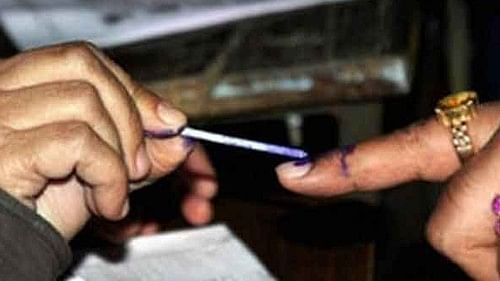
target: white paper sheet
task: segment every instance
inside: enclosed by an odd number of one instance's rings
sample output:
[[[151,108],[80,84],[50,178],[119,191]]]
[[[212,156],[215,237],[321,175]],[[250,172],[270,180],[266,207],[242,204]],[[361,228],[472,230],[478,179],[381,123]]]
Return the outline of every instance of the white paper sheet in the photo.
[[[110,281],[114,280],[127,281],[163,281],[167,280],[184,281],[261,281],[276,280],[272,276],[260,262],[230,230],[224,225],[216,225],[203,228],[175,232],[132,239],[126,246],[126,254],[122,261],[116,262],[108,261],[94,254],[86,256],[83,261],[76,269],[73,277],[64,281]]]
[[[72,40],[88,40],[102,47],[110,47],[182,32],[186,32],[252,17],[295,10],[322,4],[348,2],[348,0],[140,0],[112,0],[108,1],[86,0],[0,0],[0,22],[18,47],[23,49]]]

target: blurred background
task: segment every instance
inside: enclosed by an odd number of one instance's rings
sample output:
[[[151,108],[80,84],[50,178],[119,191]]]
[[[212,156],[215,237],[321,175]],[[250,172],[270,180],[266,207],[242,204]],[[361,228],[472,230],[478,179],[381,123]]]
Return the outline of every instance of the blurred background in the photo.
[[[7,57],[25,49],[70,40],[88,40],[99,46],[135,78],[186,112],[193,126],[240,137],[303,147],[315,154],[391,131],[432,115],[436,101],[451,92],[469,89],[478,90],[481,102],[497,100],[500,96],[500,7],[496,1],[439,0],[435,1],[398,0],[318,1],[271,0],[111,1],[67,1],[2,0],[0,4],[0,57]],[[431,249],[423,238],[425,223],[443,186],[425,183],[411,183],[378,193],[350,195],[324,199],[307,198],[290,193],[279,187],[273,169],[283,158],[207,144],[205,145],[217,170],[221,188],[215,203],[216,222],[226,222],[279,280],[468,280],[461,270]],[[133,194],[133,208],[140,219],[160,221],[164,229],[187,228],[177,209],[182,194],[176,186],[173,177]]]

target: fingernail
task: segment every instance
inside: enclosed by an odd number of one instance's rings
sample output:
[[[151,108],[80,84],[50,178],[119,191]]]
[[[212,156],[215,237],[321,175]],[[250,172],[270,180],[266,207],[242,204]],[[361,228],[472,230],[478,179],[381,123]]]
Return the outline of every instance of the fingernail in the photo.
[[[147,154],[146,148],[144,142],[139,148],[137,152],[136,159],[136,176],[140,178],[141,177],[145,176],[149,170],[151,166],[151,163]]]
[[[182,112],[166,103],[159,103],[158,107],[157,108],[157,112],[159,117],[163,123],[175,131],[178,131],[180,128],[185,126],[187,122],[187,118],[186,117]]]
[[[496,195],[492,202],[492,203],[491,207],[494,214],[498,216],[500,216],[500,195]]]
[[[200,197],[208,200],[213,198],[216,195],[218,187],[218,186],[216,181],[214,177],[213,179],[208,179],[200,180],[194,184],[192,184],[191,191],[192,189],[192,194],[196,195]]]
[[[122,220],[124,218],[128,215],[130,208],[130,204],[128,198],[124,204],[121,215]]]
[[[280,165],[276,168],[276,172],[282,176],[288,178],[298,178],[302,177],[308,173],[311,169],[312,167],[312,163],[307,159],[303,159],[305,160],[300,160],[292,162],[288,162]]]

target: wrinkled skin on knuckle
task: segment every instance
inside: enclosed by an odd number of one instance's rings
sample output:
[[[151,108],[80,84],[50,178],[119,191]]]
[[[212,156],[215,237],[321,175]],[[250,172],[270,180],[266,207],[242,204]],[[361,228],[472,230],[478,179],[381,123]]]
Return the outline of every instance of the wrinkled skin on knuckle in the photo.
[[[95,57],[95,53],[100,53],[100,51],[98,47],[94,44],[92,42],[83,40],[84,41],[77,41],[66,43],[61,44],[62,47],[65,48],[76,50],[76,52],[81,52],[86,54],[84,55],[92,55],[92,57]]]
[[[89,125],[84,122],[76,121],[71,121],[60,125],[56,127],[59,145],[63,145],[69,148],[70,151],[74,151],[78,156],[82,151],[83,149],[95,136],[92,130]]]
[[[407,161],[409,169],[400,172],[409,173],[408,177],[414,180],[439,181],[443,181],[449,178],[458,167],[458,163],[452,163],[452,160],[455,155],[451,145],[451,140],[448,139],[449,133],[447,129],[442,126],[434,119],[427,119],[413,124],[406,128],[397,131],[395,135],[398,144],[396,148],[401,151],[401,155],[405,155],[404,159],[399,159],[399,161]],[[438,137],[436,131],[438,128],[447,138],[443,141],[442,137]],[[449,171],[444,174],[443,171]]]
[[[62,128],[64,131],[59,135],[60,145],[67,145],[70,149],[70,151],[75,151],[75,159],[81,159],[83,153],[87,153],[96,149],[96,145],[99,145],[100,141],[98,136],[94,132],[85,122],[71,122]],[[114,155],[106,154],[107,155],[106,159],[100,159],[103,161],[94,162],[93,165],[98,165],[104,173],[105,172],[115,179],[117,185],[123,186],[127,186],[127,174],[125,165],[118,156],[118,154]]]
[[[477,259],[480,258],[483,249],[490,246],[486,245],[476,245],[473,238],[466,235],[441,229],[437,226],[428,226],[427,229],[426,236],[432,247],[455,263],[473,277],[474,273],[477,273],[477,266],[482,263]]]
[[[418,179],[424,179],[427,177],[425,173],[426,170],[424,166],[428,159],[428,155],[426,153],[426,148],[428,145],[423,137],[425,133],[424,130],[424,123],[420,122],[412,125],[404,129],[399,130],[396,136],[398,145],[396,149],[399,149],[402,153],[402,155],[406,155],[407,159],[411,159],[413,168],[412,167],[413,178]]]
[[[12,107],[16,105],[15,98],[12,94],[11,92],[5,91],[4,92],[0,91],[0,145],[2,141],[1,139],[3,134],[6,134],[8,129],[7,128],[8,127],[11,129],[9,125],[8,124],[11,118],[9,118],[9,114]],[[4,131],[4,133],[1,132]]]
[[[442,253],[446,252],[450,244],[448,240],[447,239],[446,234],[436,222],[435,220],[431,219],[428,223],[426,227],[426,233],[425,231],[426,238],[433,248]]]
[[[432,220],[428,224],[426,230],[426,237],[429,242],[434,249],[442,254],[446,256],[450,259],[455,262],[459,262],[464,259],[473,248],[465,237],[461,237],[460,234],[448,230]]]
[[[81,41],[77,43],[73,43],[65,46],[62,46],[58,53],[59,53],[59,57],[64,63],[68,63],[82,73],[92,74],[100,69],[100,61],[96,57],[89,44]]]
[[[74,82],[71,91],[69,91],[70,98],[73,99],[74,104],[76,104],[77,114],[85,114],[89,116],[101,115],[102,106],[101,104],[99,95],[96,90],[91,84],[84,82]]]
[[[445,191],[442,196],[445,197],[440,201],[446,201],[447,206],[446,210],[442,209],[440,213],[436,213],[431,216],[426,228],[426,237],[432,247],[453,261],[462,266],[469,263],[472,261],[477,253],[478,248],[488,246],[486,245],[478,245],[484,240],[478,238],[476,232],[482,232],[478,229],[474,232],[475,226],[464,226],[460,219],[455,217],[450,217],[446,216],[451,212],[456,215],[457,213],[461,214],[465,214],[466,210],[461,210],[459,205],[448,191]]]
[[[33,158],[28,156],[33,156],[28,149],[32,144],[14,131],[0,135],[3,140],[0,146],[0,187],[3,188],[8,193],[27,205],[30,200],[35,187],[41,187],[45,182],[45,180],[35,173],[33,173],[32,164]]]
[[[69,97],[73,100],[74,107],[73,108],[75,116],[80,116],[81,118],[97,127],[96,129],[112,129],[110,128],[104,128],[105,122],[112,125],[112,121],[108,115],[106,109],[103,104],[97,91],[91,84],[84,82],[76,82],[73,87]],[[115,149],[119,149],[119,144],[117,140],[118,136],[115,135],[114,132],[108,132],[107,130],[103,132],[106,133],[105,140],[111,144]]]
[[[84,43],[78,43],[66,47],[62,53],[63,60],[67,61],[68,64],[74,64],[74,74],[79,76],[91,82],[98,90],[99,95],[103,104],[108,111],[113,122],[118,127],[116,132],[119,135],[120,145],[112,144],[112,146],[123,152],[130,169],[133,173],[133,167],[135,152],[141,143],[143,135],[143,131],[140,117],[133,101],[128,94],[127,90],[113,75],[103,64],[93,51],[91,47]]]

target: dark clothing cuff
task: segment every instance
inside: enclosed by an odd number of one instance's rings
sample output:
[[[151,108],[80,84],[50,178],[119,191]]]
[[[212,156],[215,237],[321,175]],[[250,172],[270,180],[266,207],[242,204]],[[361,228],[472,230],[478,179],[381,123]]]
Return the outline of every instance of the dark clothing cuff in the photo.
[[[0,189],[0,280],[7,281],[42,281],[55,280],[70,265],[72,258],[70,248],[64,239],[53,226],[33,211]]]

